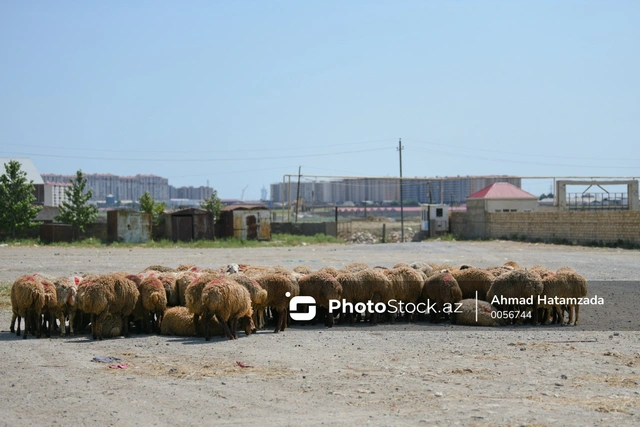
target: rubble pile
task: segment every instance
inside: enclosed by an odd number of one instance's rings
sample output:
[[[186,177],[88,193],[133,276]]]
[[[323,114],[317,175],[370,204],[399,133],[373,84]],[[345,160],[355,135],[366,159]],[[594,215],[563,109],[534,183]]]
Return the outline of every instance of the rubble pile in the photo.
[[[357,232],[350,235],[346,240],[348,243],[359,244],[371,244],[378,243],[379,239],[375,236],[369,232]]]

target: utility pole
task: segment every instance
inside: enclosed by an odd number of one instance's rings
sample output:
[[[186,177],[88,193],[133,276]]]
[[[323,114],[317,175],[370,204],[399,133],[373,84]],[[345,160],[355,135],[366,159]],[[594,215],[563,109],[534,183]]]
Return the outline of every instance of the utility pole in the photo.
[[[398,149],[399,155],[400,185],[400,197],[401,219],[401,242],[404,243],[404,225],[403,202],[403,191],[402,168],[402,153],[403,147],[401,143],[401,139],[400,137]]]
[[[301,170],[301,166],[299,166],[298,178],[297,182],[297,186],[296,205],[295,212],[296,216],[295,221],[297,224],[298,220],[298,208],[300,196],[300,186]]]

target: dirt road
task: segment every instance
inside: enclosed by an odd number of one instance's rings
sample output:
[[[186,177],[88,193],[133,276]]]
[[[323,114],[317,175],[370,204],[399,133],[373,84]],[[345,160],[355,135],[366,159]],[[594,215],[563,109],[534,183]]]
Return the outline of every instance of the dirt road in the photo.
[[[185,263],[214,268],[231,262],[294,267],[298,265],[340,267],[352,262],[389,266],[401,261],[419,261],[486,266],[515,260],[524,265],[542,264],[554,269],[564,265],[572,266],[590,280],[590,293],[604,296],[605,307],[587,307],[581,310],[582,325],[575,327],[547,327],[479,328],[427,323],[325,328],[298,326],[276,335],[267,330],[235,341],[182,338],[146,335],[92,342],[89,336],[22,340],[9,333],[10,310],[0,311],[0,415],[0,425],[15,426],[51,425],[245,425],[257,423],[264,426],[368,423],[372,425],[639,425],[640,417],[640,317],[633,305],[640,295],[637,267],[640,257],[638,251],[496,242],[437,242],[384,245],[339,245],[225,250],[191,249],[91,249],[36,247],[0,247],[0,282],[12,282],[18,275],[39,272],[55,275],[123,271],[137,272],[152,264],[175,266]],[[96,355],[120,358],[114,363],[91,362]]]

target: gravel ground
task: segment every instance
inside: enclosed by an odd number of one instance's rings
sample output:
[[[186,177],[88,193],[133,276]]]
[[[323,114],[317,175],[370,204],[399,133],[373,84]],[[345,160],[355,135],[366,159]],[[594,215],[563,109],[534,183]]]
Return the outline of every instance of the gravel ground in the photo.
[[[0,282],[12,282],[18,275],[39,272],[55,275],[96,272],[139,271],[152,264],[175,266],[185,263],[212,268],[231,262],[294,267],[298,265],[340,267],[352,262],[389,266],[401,261],[418,261],[486,266],[517,260],[521,265],[571,266],[590,280],[590,294],[604,297],[605,306],[582,307],[581,325],[574,327],[546,327],[478,328],[426,323],[326,328],[297,325],[278,335],[267,331],[233,341],[181,338],[150,335],[95,341],[88,336],[23,340],[7,332],[11,315],[8,309],[0,311],[0,356],[3,362],[0,368],[0,425],[15,426],[50,425],[168,425],[203,423],[207,425],[340,425],[367,422],[374,425],[640,425],[640,318],[632,303],[638,300],[638,251],[493,241],[489,242],[435,242],[377,245],[339,245],[246,249],[92,249],[40,247],[0,247]],[[110,368],[108,364],[91,362],[94,356],[118,357],[127,369]]]

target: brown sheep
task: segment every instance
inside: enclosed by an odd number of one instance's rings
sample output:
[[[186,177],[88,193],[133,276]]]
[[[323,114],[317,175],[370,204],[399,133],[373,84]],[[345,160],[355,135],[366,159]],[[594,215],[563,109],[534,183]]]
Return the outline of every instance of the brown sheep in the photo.
[[[161,334],[166,335],[181,336],[192,337],[197,336],[193,315],[186,307],[178,306],[166,309],[161,326]]]
[[[538,297],[543,291],[543,286],[541,278],[538,274],[523,269],[521,270],[514,270],[495,278],[487,294],[487,301],[500,310],[511,310],[514,314],[514,321],[522,319],[526,310],[529,305],[532,309],[532,320],[533,324],[538,324],[538,315],[537,311]],[[521,319],[515,319],[518,315]]]
[[[73,323],[77,307],[77,286],[82,278],[78,277],[71,277],[65,276],[54,279],[54,284],[56,288],[57,303],[56,308],[54,313],[60,324],[60,335],[63,336],[67,333],[66,326],[66,319],[68,316],[69,322],[69,334],[74,335]]]
[[[25,275],[17,278],[14,282],[11,289],[11,298],[13,315],[10,328],[11,332],[15,331],[14,326],[17,318],[17,330],[16,334],[20,336],[20,324],[22,318],[25,321],[23,338],[26,339],[29,331],[35,331],[38,338],[41,336],[41,324],[40,319],[46,303],[43,285],[37,275]]]
[[[435,307],[429,309],[430,317],[432,322],[439,323],[442,318],[447,318],[456,308],[455,304],[462,300],[462,292],[456,280],[450,272],[433,274],[425,283],[422,293],[422,301],[426,302],[428,306],[435,302]]]
[[[163,316],[167,306],[166,292],[162,282],[158,277],[151,276],[146,278],[138,285],[139,297],[136,306],[132,315],[134,321],[140,321],[142,324],[142,328],[145,332],[154,331],[159,331]]]
[[[129,337],[128,324],[128,317],[135,307],[139,296],[139,292],[135,283],[123,275],[125,274],[115,274],[97,275],[85,277],[78,286],[79,308],[85,313],[91,315],[92,338],[101,340],[103,336],[102,329],[103,323],[107,315],[120,316],[122,323],[122,332],[125,337]]]
[[[310,296],[314,298],[317,306],[323,308],[326,312],[325,326],[332,328],[334,321],[334,315],[329,312],[329,299],[340,300],[342,297],[342,285],[333,277],[326,273],[313,273],[305,276],[298,281],[301,296]]]
[[[210,340],[211,333],[210,326],[214,315],[222,325],[225,331],[226,336],[230,339],[238,339],[237,326],[239,319],[246,318],[249,323],[245,330],[246,334],[250,335],[252,328],[252,314],[251,301],[249,292],[246,288],[235,281],[227,278],[214,280],[207,284],[202,291],[202,320],[204,327],[204,333],[206,341]]]
[[[494,276],[486,270],[478,268],[469,268],[467,269],[456,270],[451,273],[456,280],[462,292],[463,298],[467,299],[476,298],[476,291],[478,300],[486,300],[486,295],[493,281]]]
[[[392,288],[392,298],[405,304],[410,303],[416,304],[420,298],[425,279],[421,272],[412,268],[407,264],[400,263],[389,270],[385,270],[384,274],[388,277],[391,282]],[[407,312],[406,321],[412,320],[412,315]]]
[[[380,302],[387,304],[392,297],[393,293],[392,284],[382,270],[369,268],[365,270],[361,270],[355,273],[344,273],[338,276],[338,282],[343,286],[343,298],[346,302],[354,305],[358,303],[363,303],[367,304],[370,300],[374,305]],[[378,313],[374,312],[370,314],[369,322],[373,326],[377,325],[378,317]],[[355,315],[352,313],[347,313],[346,315],[351,325],[355,324]]]
[[[266,307],[267,295],[267,291],[261,287],[257,281],[242,274],[233,274],[228,277],[244,286],[249,291],[252,303],[254,326],[258,329],[264,327],[264,314]]]
[[[274,333],[285,330],[287,323],[287,319],[289,303],[292,298],[299,295],[299,287],[296,281],[286,275],[275,273],[258,276],[256,280],[267,292],[267,298],[266,305],[277,312],[276,326]]]
[[[552,299],[556,297],[565,299],[576,299],[587,296],[588,292],[588,285],[586,279],[572,270],[567,269],[558,274],[546,277],[543,281],[543,290],[540,296],[546,299]],[[579,318],[579,304],[567,304],[567,309],[569,313],[568,325],[572,324],[577,325]],[[564,315],[560,305],[548,304],[544,308],[553,308],[554,317],[557,317],[559,323],[564,324]],[[542,320],[549,320],[546,315]]]
[[[202,291],[209,282],[226,277],[223,273],[217,272],[209,272],[207,273],[199,274],[187,287],[185,291],[185,300],[186,306],[193,315],[194,322],[196,329],[199,334],[202,332],[201,330],[199,321],[202,313]]]

